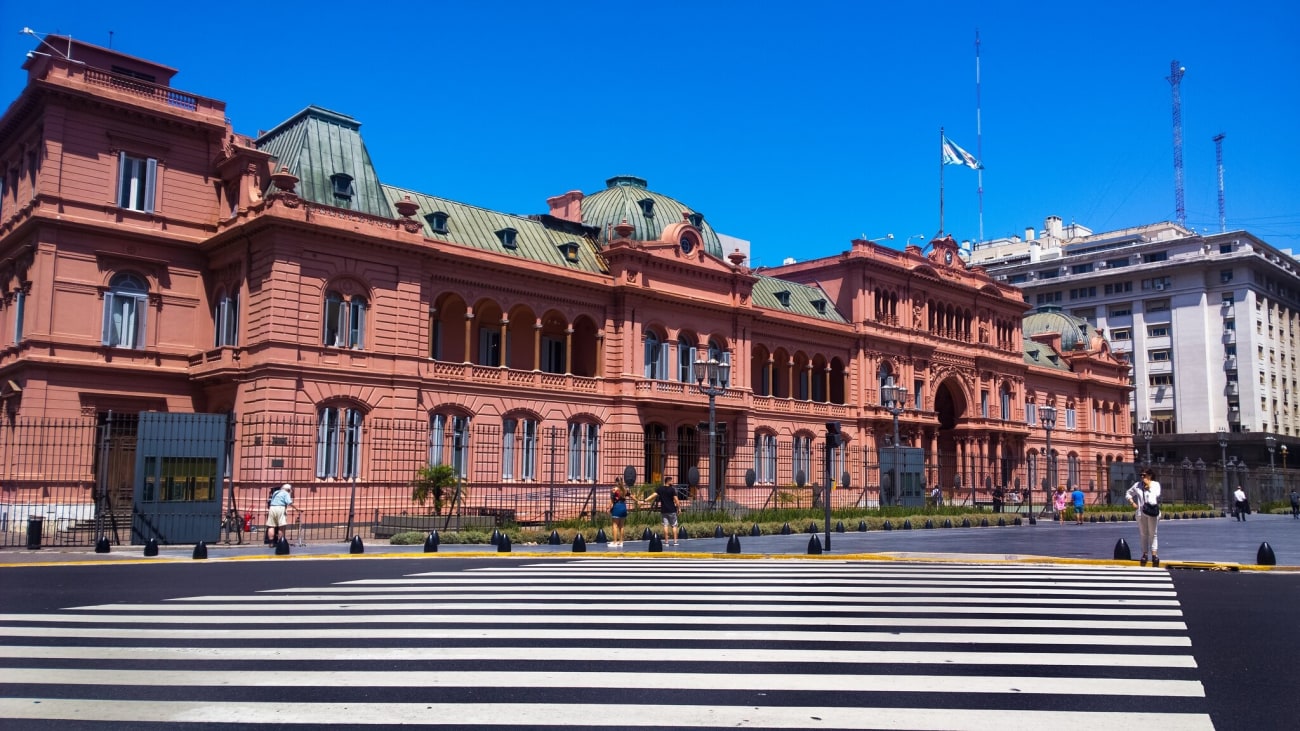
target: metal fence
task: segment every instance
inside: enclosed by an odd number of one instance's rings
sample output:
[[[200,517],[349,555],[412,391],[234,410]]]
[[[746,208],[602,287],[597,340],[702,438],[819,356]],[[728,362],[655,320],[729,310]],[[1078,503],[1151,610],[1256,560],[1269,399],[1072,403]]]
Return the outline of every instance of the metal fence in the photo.
[[[301,536],[311,540],[346,540],[350,535],[381,536],[402,525],[482,528],[505,523],[541,525],[604,514],[609,485],[630,466],[636,474],[634,489],[648,492],[652,484],[677,484],[690,509],[720,509],[738,516],[751,509],[819,507],[827,472],[825,444],[816,439],[754,441],[721,435],[712,461],[705,430],[665,436],[556,427],[505,430],[499,425],[449,426],[445,434],[428,421],[370,420],[363,424],[288,417],[232,419],[219,507],[198,477],[168,495],[194,504],[191,519],[204,525],[214,540],[261,540],[270,492],[281,483],[293,483],[295,505],[306,511]],[[142,543],[138,518],[143,509],[137,489],[135,416],[103,414],[92,417],[59,420],[11,418],[0,424],[0,546],[22,545],[29,540],[30,518],[41,518],[40,539],[45,545],[91,545],[102,535],[114,543]],[[1039,508],[1047,497],[1042,489],[1026,494],[1031,478],[1042,484],[1042,474],[1031,475],[1023,463],[994,464],[940,453],[924,466],[924,485],[942,487],[945,503],[988,507],[995,486],[1018,492]],[[831,453],[832,508],[875,507],[892,496],[877,450],[851,444]],[[1156,465],[1166,502],[1223,503],[1224,473],[1217,465]],[[416,470],[434,460],[455,466],[465,497],[447,505],[437,520],[411,497]],[[1255,504],[1282,499],[1295,483],[1292,470],[1233,470],[1227,475],[1229,485],[1243,484]],[[1094,504],[1121,504],[1133,467],[1127,464],[1080,478]],[[710,468],[718,474],[716,500],[709,500]]]

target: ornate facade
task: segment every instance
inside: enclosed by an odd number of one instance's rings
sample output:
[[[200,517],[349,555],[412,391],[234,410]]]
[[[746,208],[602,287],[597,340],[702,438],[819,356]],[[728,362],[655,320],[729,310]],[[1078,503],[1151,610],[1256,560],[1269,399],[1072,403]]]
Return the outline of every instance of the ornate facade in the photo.
[[[646,455],[641,479],[686,481],[688,471],[708,468],[695,446],[707,430],[708,405],[692,372],[697,359],[730,364],[730,378],[716,398],[721,481],[736,488],[789,483],[814,470],[827,421],[839,421],[849,440],[838,459],[867,500],[875,501],[877,452],[893,438],[893,416],[882,405],[880,386],[890,378],[916,396],[899,416],[902,441],[926,450],[927,479],[948,489],[1041,483],[1047,469],[1037,408],[1052,403],[1061,415],[1052,437],[1060,481],[1100,490],[1131,448],[1126,365],[1092,329],[1057,312],[1030,315],[1020,291],[964,264],[949,237],[899,252],[859,239],[840,255],[768,269],[752,269],[740,252],[727,252],[706,216],[626,175],[591,194],[573,191],[549,198],[536,216],[510,215],[381,182],[353,118],[311,106],[255,139],[230,129],[221,102],[170,87],[174,69],[91,45],[53,36],[77,61],[39,53],[27,60],[28,85],[0,119],[0,284],[3,288],[0,365],[6,420],[143,411],[235,413],[240,419],[300,418],[317,425],[310,458],[257,464],[257,484],[362,479],[392,456],[356,436],[382,422],[421,424],[430,459],[460,461],[468,479],[505,485],[555,478],[530,450],[532,435],[555,429],[566,447],[558,479],[576,484],[609,482],[628,460],[606,458],[616,435],[634,435]],[[486,427],[496,440],[492,455],[470,459],[460,451]]]

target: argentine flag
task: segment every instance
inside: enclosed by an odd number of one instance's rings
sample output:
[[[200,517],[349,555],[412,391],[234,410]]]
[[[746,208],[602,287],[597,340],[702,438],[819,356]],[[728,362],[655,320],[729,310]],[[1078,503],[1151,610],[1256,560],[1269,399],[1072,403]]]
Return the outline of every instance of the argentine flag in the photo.
[[[944,136],[942,139],[942,150],[943,164],[948,165],[962,165],[974,169],[980,169],[982,166],[978,160],[972,155]]]

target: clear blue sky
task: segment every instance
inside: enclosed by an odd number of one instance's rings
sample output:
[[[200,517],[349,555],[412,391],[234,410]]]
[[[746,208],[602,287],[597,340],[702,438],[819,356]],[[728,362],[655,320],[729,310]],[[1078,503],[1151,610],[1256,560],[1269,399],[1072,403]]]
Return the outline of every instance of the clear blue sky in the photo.
[[[705,214],[719,231],[752,240],[755,265],[834,254],[856,237],[931,235],[938,230],[939,127],[972,154],[977,151],[974,37],[981,36],[985,237],[1019,234],[1054,214],[1100,231],[1175,218],[1169,65],[1176,58],[1188,69],[1182,83],[1187,221],[1197,230],[1219,230],[1213,135],[1223,132],[1228,228],[1245,228],[1278,247],[1300,249],[1300,178],[1293,167],[1300,115],[1300,2],[1286,1],[880,3],[810,0],[796,3],[659,0],[652,2],[309,2],[52,2],[4,5],[0,51],[0,96],[7,105],[26,80],[19,66],[34,40],[16,32],[24,26],[109,45],[177,68],[176,87],[224,100],[237,131],[255,135],[312,103],[355,116],[383,181],[509,213],[543,213],[546,197],[574,189],[595,192],[610,175],[631,174]],[[945,229],[961,240],[979,236],[975,171],[950,165],[946,170]]]

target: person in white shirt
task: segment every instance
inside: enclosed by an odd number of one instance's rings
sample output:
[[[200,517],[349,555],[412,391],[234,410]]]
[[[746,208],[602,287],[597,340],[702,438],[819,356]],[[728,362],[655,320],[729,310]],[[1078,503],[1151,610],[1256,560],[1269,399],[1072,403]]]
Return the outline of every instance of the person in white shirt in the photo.
[[[1154,479],[1151,471],[1147,469],[1142,471],[1140,481],[1131,486],[1126,495],[1127,501],[1138,511],[1136,516],[1142,545],[1140,565],[1145,566],[1150,556],[1153,567],[1159,567],[1158,544],[1159,499],[1161,490],[1159,482]]]
[[[1239,484],[1233,494],[1235,503],[1234,507],[1237,520],[1244,522],[1249,511],[1249,507],[1248,498],[1242,487]]]

